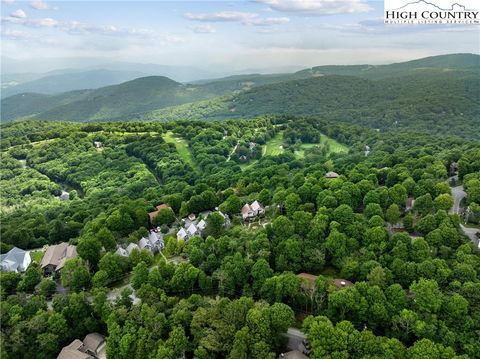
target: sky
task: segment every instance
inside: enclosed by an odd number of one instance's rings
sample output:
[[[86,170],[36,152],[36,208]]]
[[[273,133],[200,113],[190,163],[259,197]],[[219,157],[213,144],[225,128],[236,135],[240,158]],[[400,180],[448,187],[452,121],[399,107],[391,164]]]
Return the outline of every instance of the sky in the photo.
[[[300,68],[332,64],[383,64],[448,53],[479,53],[480,27],[473,25],[384,25],[383,20],[383,1],[353,0],[254,0],[232,1],[90,1],[2,0],[1,7],[2,70],[7,72],[14,63],[25,72],[35,72],[64,67],[78,67],[88,64],[114,62],[127,62],[190,66],[205,69],[245,70],[249,69],[276,70],[286,68]]]

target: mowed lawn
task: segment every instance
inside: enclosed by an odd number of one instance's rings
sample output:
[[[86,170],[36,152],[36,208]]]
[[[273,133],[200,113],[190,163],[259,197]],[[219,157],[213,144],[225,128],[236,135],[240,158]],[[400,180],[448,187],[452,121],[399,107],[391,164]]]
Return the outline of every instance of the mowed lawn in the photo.
[[[305,150],[310,148],[317,147],[323,147],[327,144],[329,149],[328,154],[332,153],[336,153],[343,152],[348,153],[349,150],[348,147],[325,135],[321,134],[320,144],[309,144],[311,143],[301,145],[301,150],[295,151],[295,156],[299,159],[304,158],[305,154]]]
[[[283,132],[280,132],[276,134],[274,138],[268,141],[262,152],[263,155],[270,155],[275,156],[280,154],[284,152],[283,145],[282,147],[283,139]]]
[[[192,156],[188,147],[188,143],[183,139],[174,136],[172,132],[168,132],[164,135],[163,136],[164,140],[168,143],[173,143],[176,147],[178,153],[182,160],[193,168],[197,168]]]

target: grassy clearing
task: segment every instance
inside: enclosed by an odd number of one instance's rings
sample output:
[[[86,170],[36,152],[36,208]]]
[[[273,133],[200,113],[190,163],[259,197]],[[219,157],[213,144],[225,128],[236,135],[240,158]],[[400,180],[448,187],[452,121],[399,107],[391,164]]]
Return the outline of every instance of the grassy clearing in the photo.
[[[282,147],[283,139],[283,132],[280,132],[276,134],[274,138],[267,142],[267,144],[262,151],[262,154],[265,155],[277,156],[284,152],[283,145]]]
[[[298,159],[303,159],[305,156],[305,150],[315,147],[320,147],[322,148],[327,145],[329,149],[328,154],[335,153],[343,152],[348,153],[349,150],[347,146],[341,144],[335,140],[322,134],[321,137],[320,144],[302,144],[300,150],[295,151],[295,157]]]
[[[189,149],[188,146],[187,142],[183,139],[174,136],[172,132],[167,132],[163,137],[165,141],[169,143],[173,143],[176,147],[178,153],[180,157],[184,162],[188,164],[193,168],[197,168]]]
[[[321,142],[323,145],[328,144],[329,146],[329,153],[336,153],[343,152],[348,153],[349,150],[348,147],[340,143],[333,139],[322,134],[321,137]]]

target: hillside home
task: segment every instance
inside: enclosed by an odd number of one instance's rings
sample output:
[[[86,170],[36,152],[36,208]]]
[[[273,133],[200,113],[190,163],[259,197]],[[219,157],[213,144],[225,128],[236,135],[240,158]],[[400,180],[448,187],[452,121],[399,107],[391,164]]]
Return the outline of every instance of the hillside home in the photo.
[[[183,228],[181,228],[177,233],[177,240],[184,240],[188,239],[187,236],[188,236],[186,230]]]
[[[138,245],[135,243],[131,243],[127,246],[126,250],[129,256],[130,254],[131,256],[132,251],[136,249],[138,250],[140,249]]]
[[[57,357],[57,359],[91,359],[104,358],[106,349],[106,342],[104,336],[97,333],[90,333],[85,337],[83,341],[76,339],[71,343],[63,348]]]
[[[14,246],[10,251],[5,254],[0,254],[0,267],[2,271],[17,272],[23,272],[27,269],[31,262],[31,258],[29,252],[28,252]]]
[[[335,179],[339,177],[339,174],[335,172],[331,171],[330,171],[326,173],[325,178],[330,179]]]
[[[48,247],[42,259],[41,264],[41,268],[45,276],[61,270],[67,260],[74,258],[77,256],[76,246],[64,242],[57,245],[53,245]]]
[[[245,220],[251,220],[255,218],[255,217],[264,213],[265,211],[263,207],[259,202],[255,200],[250,206],[247,202],[243,207],[242,210],[242,218]]]
[[[126,257],[128,256],[128,252],[123,248],[122,247],[118,247],[117,252],[116,250],[115,254],[121,256]]]

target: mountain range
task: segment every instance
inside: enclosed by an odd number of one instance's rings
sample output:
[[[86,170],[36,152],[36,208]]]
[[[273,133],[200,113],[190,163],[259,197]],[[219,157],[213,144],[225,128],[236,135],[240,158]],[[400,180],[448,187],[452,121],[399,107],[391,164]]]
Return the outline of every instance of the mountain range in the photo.
[[[478,121],[480,117],[480,56],[472,54],[455,54],[431,57],[389,65],[319,66],[292,73],[240,75],[191,83],[181,83],[164,76],[147,76],[124,82],[120,84],[93,89],[70,91],[54,95],[31,92],[21,93],[2,99],[2,122],[25,118],[48,120],[90,121],[137,120],[158,120],[246,118],[264,114],[309,115],[320,115],[342,121],[355,122],[380,128],[395,123],[407,123],[415,117],[427,121],[447,121],[447,116],[463,116],[465,121]],[[54,81],[47,81],[44,86],[53,86]],[[51,75],[61,79],[64,75]],[[41,85],[41,78],[34,81]]]

